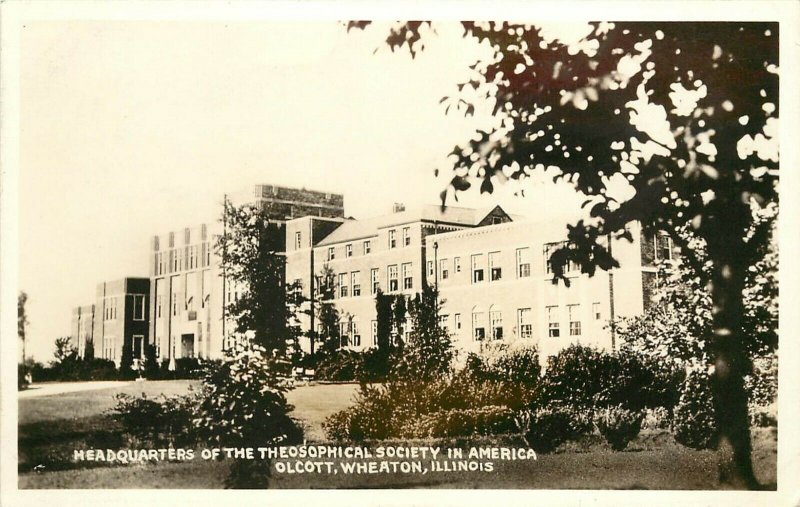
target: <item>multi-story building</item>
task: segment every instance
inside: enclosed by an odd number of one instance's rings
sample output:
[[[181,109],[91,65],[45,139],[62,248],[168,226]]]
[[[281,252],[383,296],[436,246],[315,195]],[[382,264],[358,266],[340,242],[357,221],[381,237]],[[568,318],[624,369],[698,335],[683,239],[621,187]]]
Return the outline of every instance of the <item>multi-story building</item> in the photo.
[[[225,306],[238,298],[239,290],[235,284],[225,278],[216,244],[219,234],[223,233],[226,226],[224,222],[216,224],[203,224],[155,236],[151,240],[150,272],[151,280],[151,338],[159,358],[179,358],[184,357],[219,358],[228,345],[235,324],[225,316]],[[255,185],[252,194],[230,196],[235,204],[255,204],[265,211],[270,221],[272,248],[281,252],[285,250],[287,239],[285,224],[300,217],[313,217],[316,221],[340,223],[344,214],[343,195],[308,190],[266,185]]]
[[[318,303],[315,288],[320,282],[316,279],[328,268],[333,275],[336,287],[335,303],[340,315],[340,334],[344,346],[359,349],[375,345],[377,336],[377,325],[374,299],[378,289],[387,294],[403,294],[409,296],[420,291],[425,282],[426,246],[426,238],[439,233],[510,221],[510,217],[498,207],[488,213],[469,208],[428,206],[410,211],[396,204],[394,213],[364,220],[327,220],[309,217],[287,222],[286,278],[288,282],[299,282],[303,288],[303,294],[309,301],[301,327],[306,331],[317,326],[313,321]]]
[[[74,308],[73,315],[71,341],[78,350],[80,356],[85,358],[88,347],[92,347],[94,357],[112,360],[120,367],[126,349],[130,354],[131,360],[144,357],[144,347],[148,341],[148,302],[150,290],[150,280],[146,278],[137,278],[129,277],[114,281],[100,283],[97,287],[95,304]]]
[[[466,208],[429,206],[419,210],[398,212],[365,220],[329,221],[307,218],[287,222],[287,280],[300,282],[309,301],[302,327],[306,330],[316,327],[314,306],[321,304],[314,289],[324,268],[331,270],[337,290],[333,302],[339,311],[342,346],[360,350],[377,344],[375,295],[379,289],[388,294],[414,295],[426,284],[437,286],[443,306],[441,321],[451,332],[457,348],[478,351],[485,343],[522,341],[537,344],[545,357],[574,342],[609,349],[615,347],[616,335],[610,323],[618,318],[640,314],[649,302],[656,275],[654,260],[673,257],[673,248],[667,236],[645,238],[637,224],[629,225],[634,241],[613,240],[611,248],[621,267],[587,276],[571,263],[565,270],[569,283],[553,283],[553,273],[548,261],[551,252],[565,242],[566,225],[531,221],[505,213],[499,206],[488,213]]]
[[[157,358],[197,357],[201,358],[218,357],[223,349],[223,324],[224,286],[219,259],[215,251],[215,235],[207,223],[198,226],[155,236],[151,240],[150,329],[151,342],[155,345]]]
[[[597,270],[593,276],[581,273],[577,265],[570,263],[563,269],[568,282],[554,283],[550,254],[564,243],[565,227],[550,223],[521,221],[431,236],[427,244],[427,281],[438,286],[443,306],[441,321],[451,332],[457,347],[473,351],[490,342],[526,341],[537,344],[543,356],[551,355],[573,342],[606,349],[616,348],[616,334],[609,322],[641,314],[649,300],[656,269],[648,253],[652,244],[641,233],[637,224],[629,225],[634,241],[612,240],[611,249],[620,266],[608,271]],[[661,256],[672,255],[671,247],[667,245]],[[658,243],[664,245],[668,238],[659,235]]]

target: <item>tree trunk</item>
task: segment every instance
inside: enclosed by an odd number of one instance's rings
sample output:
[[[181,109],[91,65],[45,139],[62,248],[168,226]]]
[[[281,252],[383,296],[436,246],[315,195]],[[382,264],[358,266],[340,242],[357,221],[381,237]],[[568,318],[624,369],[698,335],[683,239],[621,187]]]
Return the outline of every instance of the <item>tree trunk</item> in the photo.
[[[714,367],[711,379],[716,421],[719,434],[718,442],[720,485],[727,488],[744,489],[758,489],[759,485],[753,472],[748,407],[748,397],[744,387],[744,376],[750,373],[752,367],[743,342],[742,324],[744,312],[742,292],[744,285],[746,267],[742,261],[735,256],[743,250],[730,249],[730,243],[725,251],[719,252],[715,263],[710,285],[712,304],[713,337],[712,344]]]

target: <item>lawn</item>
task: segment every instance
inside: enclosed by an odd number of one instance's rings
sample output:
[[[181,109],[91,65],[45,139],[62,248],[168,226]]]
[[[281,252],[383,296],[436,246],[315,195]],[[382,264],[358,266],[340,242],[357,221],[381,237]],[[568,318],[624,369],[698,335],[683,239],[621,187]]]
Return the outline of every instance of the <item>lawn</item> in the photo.
[[[497,461],[493,472],[439,472],[424,474],[274,474],[271,488],[377,488],[400,487],[442,488],[685,489],[713,489],[716,484],[716,466],[714,452],[692,450],[679,445],[665,432],[645,432],[623,452],[611,451],[598,436],[577,444],[569,444],[553,454],[539,456],[536,461]],[[185,393],[195,383],[191,381],[147,381],[107,389],[20,400],[20,488],[222,488],[229,463],[197,460],[185,463],[157,463],[75,469],[68,461],[74,448],[118,448],[124,445],[115,435],[112,420],[104,413],[115,404],[113,397],[118,391],[132,394],[145,393],[150,396]],[[309,441],[321,441],[324,437],[320,425],[326,416],[349,405],[358,387],[351,384],[323,385],[299,386],[288,394],[288,399],[295,407],[293,415],[303,423]],[[757,474],[762,483],[775,488],[777,432],[774,428],[754,429],[754,458]],[[457,447],[500,445],[516,447],[525,445],[518,437],[499,437],[490,439],[417,442],[412,444]],[[39,462],[49,463],[41,474],[30,471]],[[384,443],[372,445],[404,445],[408,442]],[[332,460],[337,468],[345,459]]]

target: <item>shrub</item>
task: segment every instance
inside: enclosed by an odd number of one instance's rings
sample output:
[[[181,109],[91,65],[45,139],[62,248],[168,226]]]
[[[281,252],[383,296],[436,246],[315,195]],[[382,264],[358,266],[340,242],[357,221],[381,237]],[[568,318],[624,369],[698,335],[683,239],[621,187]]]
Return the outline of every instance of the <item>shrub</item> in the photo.
[[[157,398],[150,399],[143,393],[141,397],[136,397],[120,393],[115,396],[117,403],[111,410],[112,417],[121,424],[123,430],[139,444],[154,446],[172,445],[177,447],[190,445],[196,443],[198,439],[197,429],[193,421],[198,400],[195,392],[189,395],[168,397],[163,395]]]
[[[530,347],[510,350],[506,344],[488,354],[480,355],[473,353],[468,353],[465,370],[466,374],[478,380],[521,383],[530,385],[538,383],[541,371],[538,355],[536,348]]]
[[[291,387],[287,376],[291,370],[290,363],[270,354],[261,346],[249,345],[230,352],[229,356],[216,367],[208,369],[203,378],[201,402],[194,421],[203,437],[213,444],[224,447],[260,447],[295,444],[302,440],[302,429],[288,416],[292,408],[286,401],[285,392]],[[244,488],[267,487],[270,474],[270,460],[238,460],[233,462],[226,483],[229,487]]]
[[[355,381],[357,377],[357,372],[363,369],[363,358],[360,353],[345,349],[339,349],[323,356],[319,361],[315,371],[315,375],[317,379],[331,381]]]
[[[626,409],[621,406],[616,406],[603,409],[595,413],[594,422],[600,433],[611,446],[613,450],[622,451],[640,432],[645,415],[645,411],[634,411]]]
[[[769,406],[759,406],[751,407],[749,411],[750,425],[757,427],[773,427],[777,426],[777,406],[773,404]]]
[[[772,353],[755,359],[753,363],[753,372],[745,377],[745,387],[748,393],[750,407],[752,412],[757,407],[765,407],[775,402],[777,394],[777,376],[778,364],[777,354]]]
[[[292,408],[286,401],[284,393],[291,387],[288,380],[277,373],[285,369],[280,360],[270,356],[259,346],[239,351],[216,368],[208,369],[203,379],[203,392],[196,422],[210,439],[222,445],[233,446],[259,446],[272,445],[282,442],[296,442],[303,435],[298,426],[288,415]]]
[[[548,366],[542,381],[540,402],[547,406],[555,404],[591,410],[619,405],[632,410],[638,410],[660,406],[672,408],[677,401],[682,373],[673,368],[660,365],[655,361],[627,350],[616,353],[605,353],[589,347],[573,345],[548,358]]]
[[[650,430],[668,430],[671,426],[672,415],[670,411],[664,407],[657,407],[655,408],[644,409],[645,416],[642,423],[642,428]]]
[[[527,412],[525,423],[527,427],[524,436],[529,445],[538,453],[548,453],[553,451],[560,445],[566,442],[571,441],[591,432],[591,420],[585,412],[579,412],[567,407],[560,407],[544,408]]]
[[[674,410],[673,421],[673,429],[676,441],[688,447],[696,449],[704,449],[712,446],[716,433],[716,429],[713,404],[709,378],[705,372],[695,371],[688,375],[683,385],[679,401]]]
[[[515,432],[518,428],[515,419],[516,413],[507,407],[495,406],[485,406],[480,408],[470,409],[455,409],[432,412],[417,418],[410,419],[400,431],[400,436],[408,438],[428,438],[459,437],[477,435],[495,435]]]
[[[401,405],[391,398],[389,389],[381,387],[365,388],[367,389],[358,394],[354,404],[346,409],[329,416],[323,423],[323,428],[328,439],[339,441],[361,441],[371,439],[384,439],[388,438],[396,433],[394,425],[400,423],[393,413]]]

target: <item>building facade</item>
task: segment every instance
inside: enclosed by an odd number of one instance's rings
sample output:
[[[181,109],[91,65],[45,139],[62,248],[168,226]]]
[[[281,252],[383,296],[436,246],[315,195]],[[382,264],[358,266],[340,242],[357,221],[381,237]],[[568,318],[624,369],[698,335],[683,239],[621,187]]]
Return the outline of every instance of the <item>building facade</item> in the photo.
[[[375,297],[379,290],[385,294],[413,296],[427,283],[425,271],[427,255],[426,242],[432,235],[481,226],[486,224],[507,222],[512,219],[498,207],[488,212],[468,208],[448,207],[442,210],[440,206],[431,205],[411,210],[396,205],[393,213],[365,220],[323,221],[314,217],[288,221],[286,226],[287,240],[287,281],[299,283],[308,302],[301,320],[303,330],[318,329],[319,323],[313,322],[319,304],[329,304],[320,301],[316,290],[320,283],[319,277],[327,270],[332,274],[336,289],[332,304],[336,305],[341,319],[339,324],[342,346],[359,350],[375,345],[377,338],[377,327]],[[306,342],[302,348],[310,351],[310,345]]]
[[[154,236],[151,240],[150,274],[151,278],[151,311],[150,334],[158,358],[219,358],[230,345],[235,324],[226,315],[225,309],[228,303],[238,299],[240,289],[224,276],[220,256],[216,246],[219,235],[223,233],[226,227],[224,223],[198,225]],[[253,204],[263,210],[270,221],[270,236],[274,241],[271,248],[284,253],[289,236],[285,225],[292,220],[305,220],[310,224],[313,216],[314,224],[341,223],[344,215],[343,195],[337,194],[269,185],[254,185],[252,192],[230,196],[230,200],[238,205]],[[325,226],[313,225],[317,230]]]
[[[377,344],[375,297],[379,289],[386,294],[412,296],[426,285],[437,286],[443,306],[440,321],[451,332],[456,348],[477,352],[489,343],[535,343],[545,358],[573,342],[610,350],[616,347],[617,337],[610,323],[616,319],[641,314],[647,306],[656,283],[656,260],[672,258],[675,252],[666,235],[646,237],[635,222],[628,227],[634,241],[612,240],[611,248],[621,267],[606,271],[598,270],[591,278],[572,264],[565,269],[569,284],[562,281],[554,284],[549,255],[566,241],[566,225],[534,221],[509,215],[498,207],[488,212],[465,208],[429,206],[411,212],[402,208],[391,214],[365,220],[328,221],[323,224],[309,218],[287,222],[287,280],[301,283],[308,301],[302,326],[304,331],[319,328],[313,317],[319,304],[334,304],[339,312],[341,345],[358,351]],[[331,302],[321,302],[315,290],[324,269],[334,278],[335,296]],[[412,331],[408,324],[403,332]]]
[[[118,280],[97,284],[95,304],[75,308],[73,312],[71,342],[77,348],[80,357],[85,357],[90,346],[94,357],[111,360],[121,367],[126,350],[130,353],[131,361],[144,358],[144,348],[148,341],[150,279],[129,277]]]

